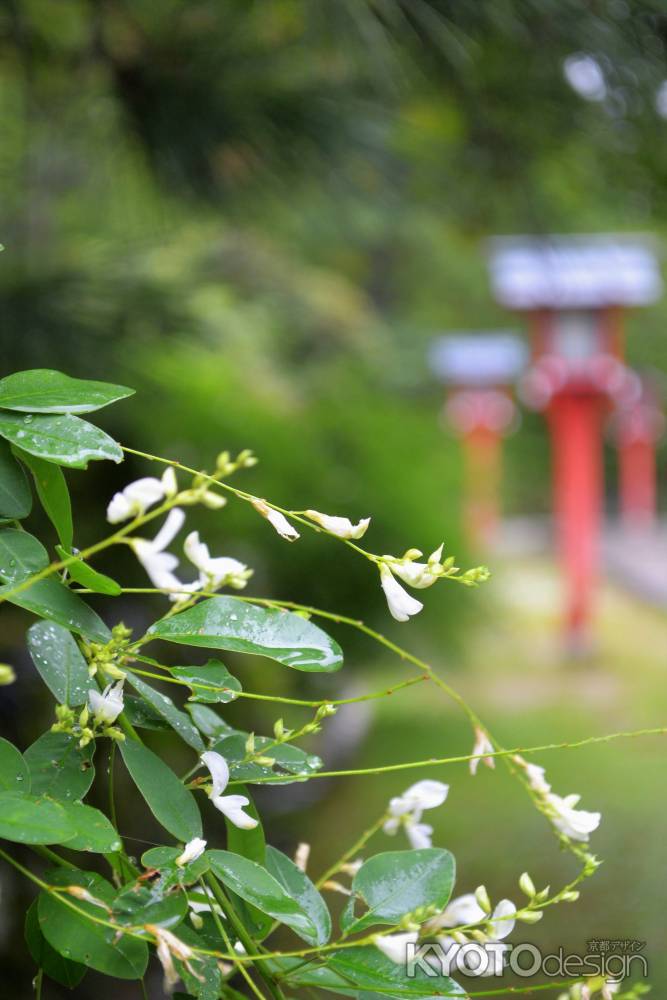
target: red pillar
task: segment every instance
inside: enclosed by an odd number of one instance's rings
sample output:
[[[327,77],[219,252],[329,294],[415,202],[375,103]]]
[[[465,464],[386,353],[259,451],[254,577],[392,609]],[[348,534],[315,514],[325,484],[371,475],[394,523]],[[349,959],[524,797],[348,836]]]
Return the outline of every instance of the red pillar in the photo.
[[[623,521],[629,528],[647,530],[654,526],[656,511],[656,475],[655,444],[651,437],[621,436],[618,446],[620,507]]]
[[[562,562],[566,581],[566,626],[570,645],[575,649],[586,648],[598,565],[598,544],[601,516],[603,484],[601,445],[601,421],[604,410],[604,397],[598,392],[559,391],[550,401],[548,413],[552,439],[555,511],[559,554]]]
[[[465,486],[464,491],[464,520],[467,535],[477,547],[485,547],[491,542],[495,534],[499,520],[499,499],[502,455],[501,436],[498,432],[487,427],[477,426],[463,435],[464,465]]]

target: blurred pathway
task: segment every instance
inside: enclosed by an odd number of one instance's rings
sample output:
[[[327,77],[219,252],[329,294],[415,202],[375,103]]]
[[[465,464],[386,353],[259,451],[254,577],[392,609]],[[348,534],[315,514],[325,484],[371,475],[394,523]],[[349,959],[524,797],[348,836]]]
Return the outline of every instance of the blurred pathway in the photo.
[[[667,521],[662,520],[653,532],[644,532],[625,528],[618,522],[607,520],[602,540],[602,567],[608,578],[621,587],[628,590],[650,604],[662,608],[667,608]],[[549,554],[552,549],[551,526],[548,520],[543,518],[515,518],[504,521],[496,551],[502,557],[513,559],[526,555]]]

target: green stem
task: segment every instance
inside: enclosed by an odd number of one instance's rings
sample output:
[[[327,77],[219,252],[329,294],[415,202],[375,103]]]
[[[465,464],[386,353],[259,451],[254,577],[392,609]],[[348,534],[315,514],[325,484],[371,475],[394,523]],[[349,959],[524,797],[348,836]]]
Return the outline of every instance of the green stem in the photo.
[[[234,965],[251,990],[259,1000],[265,1000],[264,996],[255,983],[243,963],[237,959],[234,963]],[[233,945],[215,908],[211,906],[211,915],[218,931],[228,951],[233,954],[234,950]],[[206,896],[206,887],[202,877],[199,882]]]
[[[87,559],[101,551],[115,544],[125,541],[126,537],[139,527],[167,512],[174,505],[174,501],[169,500],[153,510],[134,519],[107,537],[83,550],[77,554],[51,563],[43,569],[18,582],[14,587],[0,594],[0,603],[8,600],[22,592],[41,580],[46,578],[62,569],[66,569],[71,563]]]
[[[78,870],[77,866],[63,858],[54,851],[47,847],[42,845],[31,845],[32,851],[58,867],[70,869]]]
[[[623,738],[634,738],[655,735],[667,735],[667,726],[631,731],[625,731],[597,736],[588,737],[575,741],[545,744],[527,747],[520,746],[509,749],[496,750],[478,754],[467,754],[441,758],[433,758],[381,766],[333,771],[315,771],[309,774],[308,778],[323,778],[357,776],[367,776],[398,771],[460,763],[468,763],[472,760],[490,758],[506,759],[518,755],[528,755],[540,752],[567,749],[575,749],[594,744],[606,743]],[[295,780],[291,775],[272,775],[266,777],[253,779],[253,784],[284,784]],[[243,784],[244,782],[231,780],[228,785]]]
[[[233,906],[216,877],[210,871],[205,877],[207,883],[234,931],[248,954],[252,954],[256,947],[254,942],[236,912]],[[267,967],[265,962],[258,959],[254,963],[258,973],[275,1000],[286,1000]]]
[[[382,827],[387,818],[385,813],[366,830],[362,834],[353,844],[350,848],[319,877],[315,884],[319,888],[335,874],[339,872],[343,865],[352,859]]]
[[[170,460],[145,452],[121,445],[122,450],[127,453],[174,468],[197,477],[213,486],[217,486],[241,500],[250,503],[263,499],[235,487],[215,477],[185,465],[175,460]],[[315,532],[329,535],[339,541],[371,561],[375,562],[378,558],[348,539],[342,539],[334,533],[330,532],[301,515],[301,513],[281,507],[269,501],[263,500],[267,507],[284,515]]]

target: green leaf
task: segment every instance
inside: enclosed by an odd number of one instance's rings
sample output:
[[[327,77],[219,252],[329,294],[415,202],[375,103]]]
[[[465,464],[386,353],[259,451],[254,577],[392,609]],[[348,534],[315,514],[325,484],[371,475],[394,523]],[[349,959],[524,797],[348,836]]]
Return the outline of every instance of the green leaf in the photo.
[[[122,592],[122,587],[112,578],[94,569],[78,556],[74,556],[73,560],[67,564],[66,571],[73,580],[82,586],[95,592],[111,596],[119,596]],[[72,559],[73,553],[61,545],[57,545],[56,550],[62,559]]]
[[[118,463],[123,460],[122,450],[116,442],[99,428],[70,414],[55,416],[23,416],[0,411],[0,435],[30,454],[69,467],[86,468],[90,460],[101,460],[108,459]]]
[[[136,882],[123,887],[117,895],[113,903],[113,916],[118,923],[129,926],[136,926],[150,923],[172,928],[186,916],[188,909],[188,901],[184,892],[179,889],[168,893],[163,891],[164,885],[149,887]]]
[[[30,792],[30,774],[28,766],[23,756],[15,746],[4,738],[0,738],[0,791],[15,791]]]
[[[227,846],[229,850],[261,865],[265,865],[266,855],[266,844],[264,832],[260,817],[254,802],[244,786],[236,786],[233,793],[242,795],[249,799],[249,805],[244,807],[244,811],[258,822],[257,826],[252,829],[241,829],[234,824],[225,817],[225,821],[227,833]]]
[[[235,731],[215,744],[213,749],[224,756],[230,767],[231,780],[262,784],[273,775],[294,775],[295,779],[305,777],[321,768],[323,762],[318,756],[309,754],[300,748],[289,744],[275,745],[275,740],[261,736],[255,736],[254,740],[256,752],[260,753],[265,750],[267,756],[275,761],[274,765],[265,765],[250,761],[244,761],[247,755],[246,742],[250,734],[245,732]]]
[[[228,703],[236,699],[242,690],[241,682],[232,675],[219,660],[209,660],[205,665],[193,666],[177,666],[168,668],[174,676],[186,682],[191,688],[190,701],[205,703]]]
[[[342,652],[338,644],[313,623],[294,613],[277,609],[265,609],[227,597],[221,596],[204,600],[192,608],[157,622],[147,631],[151,637],[194,646],[229,650],[249,654],[262,655],[299,670],[313,672],[329,672],[341,668],[343,660]]]
[[[40,541],[28,532],[18,529],[5,527],[0,530],[0,578],[4,583],[16,584],[47,567],[49,563],[48,553]]]
[[[327,943],[331,935],[331,918],[324,900],[321,895],[307,875],[300,869],[285,855],[269,845],[266,850],[266,867],[269,872],[283,887],[288,894],[299,903],[301,907],[309,916],[317,934],[316,945],[323,945]]]
[[[85,704],[92,684],[89,676],[87,664],[74,639],[67,629],[55,623],[41,621],[33,624],[29,629],[27,635],[27,645],[33,661],[40,675],[59,703],[75,707]]]
[[[94,743],[79,749],[77,738],[70,734],[55,732],[47,732],[37,739],[25,752],[24,756],[30,771],[32,793],[72,802],[82,799],[91,787],[96,772],[92,762]]]
[[[261,911],[287,925],[299,936],[309,944],[314,945],[318,943],[319,931],[309,914],[297,900],[263,867],[245,858],[227,851],[214,850],[207,853],[212,870],[228,888]]]
[[[36,898],[27,910],[24,931],[26,943],[31,956],[35,962],[49,978],[71,990],[80,983],[86,971],[85,965],[68,960],[56,952],[44,937],[39,924],[38,913],[38,902]]]
[[[303,965],[302,960],[283,959],[274,964],[284,973],[291,968],[283,980],[286,987],[303,986],[318,987],[335,993],[357,997],[362,993],[398,998],[439,1000],[445,997],[467,997],[467,991],[447,976],[428,976],[417,965],[414,976],[408,976],[406,968],[390,960],[372,945],[332,952],[327,958],[326,965]]]
[[[209,740],[214,740],[238,733],[235,729],[217,715],[215,711],[203,705],[196,703],[188,703],[184,706],[200,732]]]
[[[58,803],[22,792],[4,791],[0,793],[0,837],[11,841],[28,844],[48,844],[66,842],[76,833],[64,810]]]
[[[442,910],[450,898],[455,878],[455,861],[451,853],[445,849],[429,848],[425,849],[387,852],[374,856],[365,862],[353,878],[352,891],[366,903],[368,910],[364,915],[348,924],[344,928],[349,934],[377,924],[397,924],[403,916],[422,906],[432,905]]]
[[[54,526],[62,545],[67,549],[71,549],[73,541],[73,526],[71,504],[68,487],[62,470],[58,465],[30,454],[15,446],[13,450],[32,472],[38,496],[44,510]]]
[[[102,382],[76,379],[56,370],[42,369],[36,369],[13,373],[0,380],[0,408],[21,411],[49,413],[82,413],[96,410],[134,394],[134,390],[126,387]]]
[[[202,835],[201,819],[197,805],[193,796],[165,763],[153,752],[135,740],[129,739],[119,744],[126,767],[151,811],[160,824],[175,837],[185,842]]]
[[[122,979],[140,979],[145,972],[148,960],[148,948],[145,942],[124,935],[118,936],[115,929],[89,919],[83,914],[88,914],[96,920],[107,918],[105,911],[98,906],[71,897],[68,902],[75,903],[76,911],[52,893],[42,892],[38,898],[38,913],[40,928],[45,938],[58,953],[108,975]],[[63,886],[78,885],[86,889],[95,897],[110,906],[115,896],[115,891],[112,886],[96,873],[67,869],[57,869],[48,873],[49,884]]]
[[[167,732],[171,731],[171,727],[144,699],[134,695],[126,694],[124,698],[124,713],[130,723],[136,728],[141,728],[156,731]]]
[[[106,816],[96,808],[78,802],[66,803],[60,803],[65,811],[67,818],[76,832],[73,838],[68,840],[66,846],[70,849],[105,854],[119,851],[122,845],[117,832]]]
[[[32,505],[32,495],[27,478],[22,468],[12,455],[9,446],[3,440],[0,444],[0,516],[12,519],[21,519],[29,515]]]
[[[0,588],[0,596],[4,596],[7,601],[46,619],[53,621],[86,638],[105,644],[111,639],[111,633],[103,621],[82,599],[57,580],[51,578],[40,580],[17,593],[10,593],[17,584],[8,584]]]
[[[198,881],[209,869],[209,863],[205,853],[194,861],[182,866],[176,865],[176,860],[182,852],[181,848],[156,847],[148,850],[142,855],[141,862],[148,869],[156,869],[160,872],[159,884],[160,889],[165,891],[175,885],[190,885]]]
[[[220,970],[214,957],[210,955],[199,955],[191,961],[192,973],[180,960],[175,960],[175,965],[181,976],[186,989],[200,1000],[217,1000],[221,995],[222,978]],[[211,946],[189,927],[183,923],[176,931],[177,936],[187,945],[197,948],[205,948]],[[212,947],[220,948],[219,936]]]
[[[234,789],[235,793],[245,796],[249,801],[248,806],[244,807],[244,811],[257,821],[258,825],[252,829],[240,829],[225,816],[225,822],[227,837],[227,849],[231,852],[253,861],[261,866],[265,866],[266,854],[266,841],[261,819],[255,804],[246,787],[241,784]],[[233,904],[247,929],[256,940],[262,940],[269,932],[273,922],[270,917],[232,892],[231,896]]]
[[[185,742],[196,750],[201,751],[205,749],[203,741],[198,731],[189,718],[184,712],[175,707],[171,699],[155,689],[127,670],[127,680],[141,696],[169,725]]]

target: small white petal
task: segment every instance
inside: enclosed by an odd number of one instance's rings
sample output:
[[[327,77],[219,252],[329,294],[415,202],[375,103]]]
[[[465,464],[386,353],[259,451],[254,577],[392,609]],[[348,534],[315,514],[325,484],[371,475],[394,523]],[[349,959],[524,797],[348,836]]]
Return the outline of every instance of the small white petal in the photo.
[[[370,523],[370,517],[360,520],[356,525],[352,523],[350,519],[344,517],[324,514],[314,510],[308,510],[304,512],[308,518],[318,524],[330,533],[344,539],[360,539],[365,533]]]
[[[151,506],[164,497],[164,487],[161,481],[153,477],[144,477],[129,484],[119,493],[115,494],[107,509],[107,519],[112,523],[117,523],[123,520],[143,514]]]
[[[579,800],[580,796],[570,796],[563,798],[555,794],[551,793],[546,796],[546,800],[554,814],[553,824],[560,833],[572,840],[583,842],[587,842],[590,834],[599,826],[601,819],[601,813],[575,809],[574,807]]]
[[[514,918],[516,911],[515,905],[509,899],[503,899],[498,903],[493,912],[491,921],[492,933],[494,940],[500,941],[507,937],[513,930],[516,922]]]
[[[402,580],[403,582],[416,589],[424,589],[436,583],[439,577],[437,573],[433,572],[430,566],[425,563],[418,562],[410,560],[392,560],[390,564],[392,572]]]
[[[465,926],[478,923],[485,920],[486,916],[473,893],[468,893],[456,898],[449,903],[442,914],[438,919],[438,924],[443,927]]]
[[[211,799],[212,804],[236,826],[241,829],[253,829],[258,826],[258,821],[244,812],[243,808],[249,804],[249,799],[241,795],[231,795],[227,796],[213,795]]]
[[[394,619],[401,622],[408,621],[409,617],[417,614],[422,610],[423,604],[409,595],[393,576],[391,571],[383,562],[380,566],[381,585],[386,598],[389,610]]]
[[[119,523],[132,517],[134,508],[131,503],[123,493],[117,492],[113,497],[108,506],[106,515],[109,523],[114,524]]]
[[[418,939],[418,931],[379,936],[379,935],[373,939],[376,946],[383,954],[393,962],[400,965],[405,964],[407,959],[407,945],[416,943]]]
[[[203,853],[206,847],[207,841],[201,838],[196,837],[186,844],[183,852],[176,859],[176,865],[182,867],[198,859]]]
[[[300,537],[299,533],[281,512],[269,507],[264,500],[256,498],[251,501],[253,506],[273,527],[280,536],[289,541],[294,541]]]
[[[481,760],[487,768],[495,769],[495,758],[481,755],[493,753],[494,749],[486,732],[479,727],[475,727],[475,742],[472,751],[472,755],[479,755],[474,757],[469,762],[470,773],[474,776],[477,772]]]
[[[402,799],[408,803],[409,809],[430,809],[438,807],[445,802],[449,791],[449,785],[430,779],[425,779],[410,786],[403,794]]]
[[[405,825],[405,831],[411,846],[414,849],[432,848],[432,840],[433,828],[431,825],[418,822],[417,823],[407,822]]]
[[[155,551],[164,551],[171,543],[182,527],[185,520],[185,513],[181,508],[175,507],[169,513],[158,533],[152,541],[152,545]]]
[[[229,781],[230,774],[228,765],[224,757],[220,754],[214,751],[207,751],[201,754],[201,759],[210,772],[212,780],[212,786],[211,799],[215,796],[220,796],[224,791]]]
[[[303,842],[298,844],[295,854],[294,861],[295,864],[301,871],[306,872],[308,860],[310,855],[311,845],[307,843]]]
[[[121,680],[113,684],[108,685],[102,693],[94,689],[90,689],[88,693],[88,702],[89,708],[97,722],[106,725],[112,725],[124,709],[123,688],[123,681]]]
[[[190,533],[186,538],[184,545],[184,550],[187,557],[200,572],[200,584],[202,588],[211,587],[216,588],[226,584],[238,588],[244,587],[251,573],[246,565],[231,557],[221,557],[211,558],[207,544],[200,541],[199,533],[195,531]]]
[[[161,478],[161,482],[165,497],[172,498],[178,491],[178,485],[175,471],[172,466],[168,466],[163,474]]]
[[[205,543],[201,542],[198,531],[193,531],[188,534],[185,540],[183,548],[187,557],[199,571],[204,571],[207,564],[210,560],[210,556],[208,547]]]

